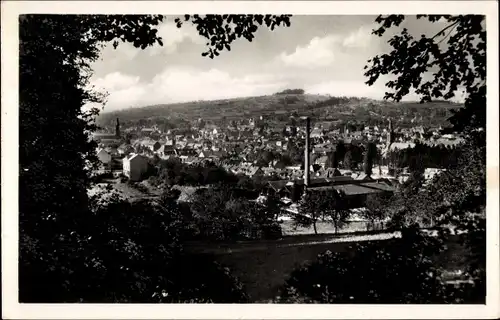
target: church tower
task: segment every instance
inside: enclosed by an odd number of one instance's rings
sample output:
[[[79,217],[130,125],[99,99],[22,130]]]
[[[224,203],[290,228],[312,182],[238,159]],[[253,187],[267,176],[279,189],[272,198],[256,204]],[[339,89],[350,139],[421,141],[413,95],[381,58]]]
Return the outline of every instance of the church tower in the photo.
[[[116,121],[115,134],[117,138],[120,138],[121,136],[120,127],[119,118],[117,118]]]
[[[392,119],[389,118],[389,125],[387,139],[387,146],[390,147],[390,146],[394,141],[394,134],[392,124]]]
[[[389,119],[389,126],[387,136],[386,147],[386,151],[385,153],[388,158],[388,166],[389,174],[394,174],[394,171],[393,164],[390,158],[390,148],[392,144],[394,141],[394,135],[392,123],[392,119],[390,117]]]

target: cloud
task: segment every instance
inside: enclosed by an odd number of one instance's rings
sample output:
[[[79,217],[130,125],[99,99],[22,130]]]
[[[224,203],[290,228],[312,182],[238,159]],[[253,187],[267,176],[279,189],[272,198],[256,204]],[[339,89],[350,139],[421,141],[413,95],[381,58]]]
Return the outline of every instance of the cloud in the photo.
[[[364,48],[368,47],[371,43],[374,37],[371,33],[374,27],[371,26],[362,26],[355,31],[351,33],[346,37],[344,39],[342,43],[344,47],[353,48]]]
[[[289,54],[283,52],[279,57],[286,66],[290,66],[308,68],[315,68],[329,65],[335,61],[334,49],[339,40],[337,36],[327,36],[322,38],[318,37],[314,37],[309,43],[308,45],[302,47],[298,46],[293,53]]]
[[[104,88],[114,91],[129,88],[138,84],[140,80],[140,76],[134,76],[124,75],[119,72],[115,72],[108,74],[104,77],[96,80],[92,83],[97,87]]]
[[[158,27],[158,35],[162,38],[163,46],[155,46],[151,48],[147,51],[150,55],[171,54],[176,52],[178,45],[184,42],[190,42],[195,44],[202,45],[207,41],[200,35],[193,26],[189,24],[185,24],[182,28],[177,28],[175,24],[171,22],[167,22]]]
[[[287,83],[283,78],[269,74],[251,74],[239,77],[235,77],[223,71],[216,69],[205,71],[189,68],[167,68],[148,82],[141,81],[136,77],[116,72],[91,81],[99,90],[109,93],[105,110],[113,110],[131,107],[156,104],[202,100],[210,100],[271,94],[283,88]]]
[[[166,22],[157,27],[159,36],[162,37],[163,46],[156,44],[154,46],[146,48],[144,51],[134,47],[131,43],[119,41],[119,46],[115,49],[113,48],[112,43],[108,43],[103,50],[102,55],[108,63],[118,65],[132,60],[144,52],[148,57],[173,54],[177,52],[178,46],[183,43],[193,43],[197,45],[204,45],[206,41],[201,37],[193,26],[189,24],[185,24],[182,28],[177,28],[173,22]]]
[[[354,31],[341,35],[337,34],[333,34],[322,37],[315,37],[305,46],[297,46],[292,53],[283,52],[278,56],[278,60],[282,62],[285,66],[312,69],[325,67],[333,64],[339,54],[345,54],[345,50],[354,49],[367,48],[373,42],[373,37],[371,33],[372,29],[372,25],[366,25],[360,27]]]

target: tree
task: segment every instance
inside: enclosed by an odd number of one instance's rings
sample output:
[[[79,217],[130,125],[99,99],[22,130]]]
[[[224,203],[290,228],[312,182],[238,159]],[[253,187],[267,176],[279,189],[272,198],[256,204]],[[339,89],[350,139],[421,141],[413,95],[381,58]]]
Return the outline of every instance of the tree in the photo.
[[[426,19],[432,23],[439,21],[444,22],[444,27],[438,32],[431,36],[422,35],[419,39],[415,39],[404,27],[399,34],[394,35],[389,42],[393,49],[390,53],[376,56],[369,60],[370,66],[365,67],[368,79],[366,83],[370,85],[374,84],[381,75],[395,75],[397,79],[386,82],[387,87],[394,90],[385,94],[385,98],[399,101],[413,88],[417,94],[421,96],[422,102],[443,98],[447,100],[454,97],[458,89],[464,89],[467,95],[464,108],[454,111],[450,121],[457,131],[469,131],[479,128],[485,128],[486,116],[486,31],[484,26],[485,16],[477,15],[417,15],[417,19]],[[402,15],[380,16],[375,20],[381,26],[372,33],[382,37],[387,30],[394,26],[399,26],[406,18]],[[424,75],[429,75],[431,79],[423,81]],[[445,46],[441,45],[447,39]]]
[[[330,190],[329,192],[325,192],[322,196],[321,207],[323,214],[323,218],[333,224],[336,233],[346,224],[348,219],[350,215],[348,208],[344,199],[345,195],[341,194],[334,190]]]
[[[349,213],[341,196],[334,189],[327,192],[306,192],[300,201],[299,214],[295,216],[294,221],[295,225],[307,227],[313,226],[315,234],[317,234],[317,221],[322,220],[332,223],[335,229],[335,234],[346,223]]]
[[[54,302],[60,302],[75,296],[74,288],[86,277],[75,269],[86,260],[87,239],[99,228],[82,228],[90,221],[100,223],[89,219],[89,202],[87,191],[90,185],[89,173],[96,165],[95,143],[90,141],[89,135],[96,127],[93,120],[99,110],[95,107],[87,111],[81,107],[89,103],[100,104],[106,99],[104,95],[88,89],[88,81],[92,73],[89,65],[99,57],[100,48],[111,41],[115,48],[120,42],[128,42],[141,49],[163,42],[155,28],[165,19],[161,16],[121,15],[22,15],[20,19],[19,77],[20,93],[19,189],[20,253],[20,301],[35,302],[43,299]],[[251,41],[259,25],[264,24],[271,29],[280,24],[289,25],[289,16],[232,15],[228,16],[213,15],[204,17],[193,16],[191,21],[201,35],[210,40],[206,54],[212,57],[224,49],[229,50],[232,42],[238,37],[244,37]],[[234,28],[227,24],[236,24]]]
[[[366,211],[363,211],[363,216],[369,220],[371,225],[374,226],[377,221],[381,221],[386,217],[387,213],[387,208],[392,200],[390,195],[382,194],[368,194],[365,204]]]
[[[447,289],[440,279],[440,271],[433,266],[432,258],[441,248],[441,244],[437,239],[425,237],[413,228],[404,231],[402,239],[394,239],[382,242],[366,243],[359,243],[352,246],[345,253],[327,251],[321,255],[314,261],[298,268],[292,272],[282,289],[281,294],[276,300],[282,303],[362,303],[366,304],[377,303],[399,304],[404,303],[450,303]]]
[[[477,287],[484,289],[485,237],[484,221],[485,215],[486,169],[485,146],[486,100],[486,43],[485,16],[475,15],[444,16],[438,15],[418,15],[417,19],[426,19],[432,23],[442,21],[445,25],[433,36],[422,35],[417,41],[405,28],[388,41],[393,49],[390,53],[377,56],[370,60],[371,66],[366,68],[367,84],[372,85],[382,75],[393,75],[397,78],[386,83],[387,87],[394,90],[385,94],[385,98],[399,101],[413,89],[421,96],[421,102],[443,98],[447,100],[453,98],[457,89],[464,89],[466,94],[464,107],[454,111],[449,120],[454,131],[462,132],[467,139],[456,165],[452,165],[446,172],[438,177],[422,192],[410,192],[405,195],[407,201],[403,201],[403,205],[412,204],[413,212],[421,212],[425,215],[438,219],[438,224],[451,224],[463,231],[472,251],[478,252],[477,258],[471,266],[471,274],[476,274]],[[372,32],[380,37],[393,26],[399,26],[406,18],[401,15],[379,16],[376,21],[381,26]],[[413,215],[403,211],[399,218],[407,218]],[[429,79],[424,81],[424,75],[429,75]],[[446,45],[440,45],[447,39]],[[484,298],[484,291],[480,295]],[[428,71],[433,72],[430,76]]]
[[[329,168],[337,168],[338,166],[338,160],[336,151],[332,151],[334,152],[329,152],[327,155],[328,159],[327,157],[326,167]]]
[[[370,176],[372,173],[373,164],[375,159],[377,155],[377,150],[376,145],[372,142],[368,142],[365,147],[364,160],[363,164],[364,168],[364,173]]]
[[[351,150],[348,150],[345,154],[344,158],[343,163],[344,168],[349,170],[353,170],[355,166],[353,162],[353,158]]]
[[[297,226],[308,227],[313,226],[314,232],[316,234],[318,234],[317,229],[317,222],[321,217],[321,208],[319,200],[320,198],[317,193],[313,193],[307,192],[300,197],[299,208],[299,212],[294,217],[294,224]]]

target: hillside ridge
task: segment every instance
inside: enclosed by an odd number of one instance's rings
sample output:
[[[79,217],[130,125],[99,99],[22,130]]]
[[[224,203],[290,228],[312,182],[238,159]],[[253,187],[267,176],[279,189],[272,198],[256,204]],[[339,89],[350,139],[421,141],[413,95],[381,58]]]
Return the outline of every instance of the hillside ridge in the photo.
[[[324,119],[335,118],[348,121],[356,119],[373,118],[385,119],[389,117],[397,119],[402,118],[412,118],[428,117],[430,109],[433,117],[438,117],[437,122],[449,117],[451,109],[461,108],[461,104],[445,101],[435,101],[421,104],[417,101],[393,102],[368,98],[348,97],[341,97],[313,94],[287,94],[279,93],[273,95],[235,98],[177,103],[161,104],[109,111],[104,110],[97,118],[97,123],[101,125],[108,125],[117,118],[126,121],[136,121],[140,119],[151,119],[158,118],[192,120],[201,118],[205,120],[219,120],[223,118],[229,120],[262,116],[269,116],[287,118],[291,115],[308,116]]]

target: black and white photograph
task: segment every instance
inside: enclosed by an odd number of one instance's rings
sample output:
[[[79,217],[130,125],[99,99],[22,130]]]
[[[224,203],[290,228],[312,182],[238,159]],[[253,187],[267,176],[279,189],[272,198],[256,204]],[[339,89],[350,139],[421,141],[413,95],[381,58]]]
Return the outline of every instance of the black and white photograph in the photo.
[[[10,79],[2,75],[2,95],[9,90],[17,100],[2,97],[2,238],[10,243],[2,249],[2,278],[12,280],[15,291],[2,292],[16,306],[5,318],[14,320],[22,308],[38,305],[133,305],[149,304],[184,305],[194,312],[198,306],[215,304],[295,306],[330,306],[328,317],[335,317],[335,305],[371,305],[466,306],[479,308],[463,317],[498,317],[498,201],[498,64],[493,71],[489,62],[498,63],[498,3],[483,1],[484,8],[464,1],[442,3],[434,13],[432,1],[414,12],[406,8],[403,0],[377,5],[376,1],[310,2],[316,13],[298,12],[299,1],[252,1],[226,8],[227,1],[212,1],[199,8],[185,1],[179,9],[141,9],[137,3],[107,2],[106,10],[89,12],[94,3],[64,4],[62,9],[47,1],[54,11],[10,11],[17,1],[4,1],[1,14],[13,22],[6,31],[2,22],[2,43],[14,44]],[[288,313],[282,317],[307,317],[312,315]],[[398,317],[417,317],[407,310]],[[2,48],[2,74],[7,65]],[[6,275],[6,262],[15,273]],[[77,313],[60,316],[84,318]],[[202,313],[191,317],[210,317]]]

